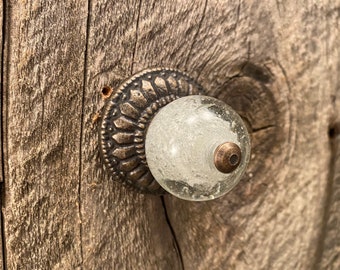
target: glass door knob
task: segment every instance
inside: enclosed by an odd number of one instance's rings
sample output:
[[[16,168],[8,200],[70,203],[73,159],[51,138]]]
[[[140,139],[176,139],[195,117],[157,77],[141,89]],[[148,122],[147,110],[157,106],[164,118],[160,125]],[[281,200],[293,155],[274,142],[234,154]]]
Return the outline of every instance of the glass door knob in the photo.
[[[204,96],[204,90],[197,82],[184,73],[173,69],[160,68],[142,71],[123,83],[118,90],[108,100],[105,106],[99,130],[99,144],[102,157],[111,176],[143,192],[155,194],[163,194],[167,192],[182,199],[194,201],[202,201],[214,199],[227,193],[240,181],[249,161],[251,145],[247,129],[242,119],[230,106],[219,100],[208,96]]]

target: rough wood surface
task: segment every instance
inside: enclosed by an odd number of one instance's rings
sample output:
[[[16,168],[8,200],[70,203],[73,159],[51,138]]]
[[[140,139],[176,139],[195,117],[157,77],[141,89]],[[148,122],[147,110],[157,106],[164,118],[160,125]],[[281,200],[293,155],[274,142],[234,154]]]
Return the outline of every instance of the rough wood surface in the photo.
[[[339,238],[338,157],[337,138],[330,139],[328,130],[332,123],[339,123],[340,47],[340,1],[325,2],[241,1],[124,1],[92,0],[85,4],[75,0],[57,1],[6,1],[4,37],[3,104],[5,188],[2,207],[7,268],[50,269],[309,269],[314,268],[337,269],[339,265]],[[162,198],[138,194],[107,178],[98,154],[97,128],[91,119],[102,106],[101,89],[107,85],[115,87],[134,72],[156,66],[174,67],[188,72],[198,79],[210,94],[228,102],[244,117],[252,131],[252,160],[245,177],[233,192],[215,201],[200,203],[187,202],[168,196]]]
[[[106,85],[116,86],[124,79],[130,76],[133,68],[133,55],[135,54],[136,30],[142,7],[138,1],[128,2],[92,1],[89,9],[88,38],[84,100],[84,110],[81,169],[81,193],[83,260],[83,269],[95,269],[98,265],[110,269],[151,269],[180,269],[179,254],[174,244],[170,229],[167,224],[163,206],[159,197],[147,196],[136,193],[109,179],[103,170],[103,165],[98,156],[98,143],[97,126],[92,124],[92,117],[103,104],[101,100],[101,90]]]
[[[323,218],[324,224],[322,228],[322,236],[320,240],[319,247],[319,252],[318,256],[319,260],[317,267],[315,269],[340,269],[340,217],[339,213],[340,205],[340,139],[340,131],[338,130],[336,135],[332,140],[331,145],[333,153],[332,162],[330,166],[330,181],[328,189],[328,197],[326,201],[327,203],[325,209],[324,220]],[[339,129],[340,125],[336,127]]]
[[[318,246],[321,231],[325,202],[327,198],[327,186],[331,153],[329,148],[328,127],[334,112],[332,98],[339,89],[339,32],[337,27],[339,20],[339,5],[285,4],[278,2],[256,2],[249,4],[242,2],[233,14],[239,14],[233,25],[231,18],[226,23],[231,4],[227,3],[222,7],[209,2],[192,54],[194,57],[188,61],[188,67],[198,71],[203,85],[219,87],[225,74],[233,75],[229,70],[233,62],[238,63],[243,56],[238,53],[244,52],[243,57],[254,63],[259,63],[270,70],[272,80],[268,80],[253,68],[252,72],[237,71],[238,76],[252,77],[266,85],[271,91],[277,104],[279,121],[266,127],[254,130],[253,160],[243,183],[227,196],[215,201],[202,204],[186,203],[169,197],[167,202],[170,209],[170,220],[178,237],[186,268],[205,269],[207,265],[213,265],[212,269],[310,269],[318,264]],[[257,142],[261,142],[265,132],[269,132],[274,128],[284,131],[284,140],[274,139],[275,144],[264,152],[258,151]],[[252,164],[260,158],[266,169],[254,172]],[[220,34],[229,29],[229,35]],[[210,59],[207,65],[205,59]]]
[[[1,28],[0,37],[0,42],[1,46],[0,57],[1,61],[0,68],[0,75],[1,73],[0,80],[2,86],[2,80],[3,72],[2,74],[3,64],[3,29],[4,11],[3,4],[1,1],[0,6],[0,30]],[[3,150],[0,151],[0,159],[1,163],[0,170],[0,182],[3,182],[4,175],[3,160]],[[3,117],[2,112],[5,111],[1,108],[3,108],[3,98],[1,94],[0,96],[1,116],[1,120]],[[1,149],[2,149],[3,142],[2,141],[3,139],[1,135],[0,137],[0,141]],[[3,130],[3,121],[1,121],[0,126],[1,130]],[[1,90],[1,92],[3,88],[1,85]]]
[[[87,7],[78,1],[59,2],[53,1],[12,1],[7,3],[6,10],[5,52],[6,64],[4,70],[5,75],[4,88],[6,117],[5,122],[5,169],[4,220],[6,263],[7,269],[74,269],[82,265],[80,228],[79,193],[80,136],[81,132],[82,101]]]
[[[0,217],[0,246],[1,250],[0,259],[0,269],[4,269],[4,260],[3,256],[4,252],[4,247],[3,228],[2,223],[3,225],[3,216],[2,209],[3,209],[2,205],[3,203],[1,198],[0,201],[1,212]],[[4,192],[3,188],[4,174],[4,170],[3,166],[4,162],[3,157],[3,139],[1,135],[0,138],[0,143],[1,147],[0,154],[0,186],[0,195]],[[2,94],[3,92],[2,75],[0,75],[0,87],[1,91],[0,98],[0,115],[1,115],[0,119],[3,119],[3,98]],[[2,31],[0,33],[0,42],[1,46],[0,57],[1,61],[0,68],[0,74],[4,74],[2,73],[3,65],[3,31]],[[3,23],[4,13],[3,2],[1,2],[0,5],[0,27],[1,31],[3,28]],[[0,126],[1,134],[3,134],[3,121],[1,120]]]
[[[330,138],[331,160],[329,170],[329,181],[327,191],[328,195],[326,201],[322,230],[319,244],[318,263],[317,267],[314,269],[340,269],[340,216],[339,212],[340,206],[340,90],[340,80],[338,79],[338,91],[332,98],[334,109],[334,117],[330,125],[329,134]],[[340,74],[340,60],[338,63],[338,78]]]

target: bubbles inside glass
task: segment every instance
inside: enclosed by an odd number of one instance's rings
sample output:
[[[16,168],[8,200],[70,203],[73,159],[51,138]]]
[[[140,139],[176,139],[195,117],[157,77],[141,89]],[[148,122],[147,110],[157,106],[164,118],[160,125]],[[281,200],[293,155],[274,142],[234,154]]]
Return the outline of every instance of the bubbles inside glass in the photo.
[[[243,120],[232,108],[220,100],[210,97],[198,95],[184,97],[176,100],[162,108],[151,121],[146,134],[145,146],[147,163],[153,176],[166,191],[179,198],[192,201],[203,201],[215,199],[229,192],[240,181],[248,163],[250,155],[250,138]],[[214,162],[214,152],[219,145],[226,142],[233,142],[241,148],[241,161],[238,167],[230,173],[223,173],[216,169]]]

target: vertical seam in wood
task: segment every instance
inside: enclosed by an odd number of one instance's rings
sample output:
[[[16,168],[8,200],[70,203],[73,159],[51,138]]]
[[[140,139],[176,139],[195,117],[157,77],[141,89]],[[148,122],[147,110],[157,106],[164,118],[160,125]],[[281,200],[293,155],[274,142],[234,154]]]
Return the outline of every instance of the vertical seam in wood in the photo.
[[[323,209],[324,211],[322,219],[321,228],[320,233],[318,237],[316,250],[315,251],[314,262],[311,269],[315,270],[320,269],[321,264],[324,250],[327,233],[328,222],[330,217],[330,212],[333,199],[333,194],[334,194],[333,190],[335,174],[336,170],[336,163],[337,153],[339,149],[339,138],[335,137],[336,138],[330,138],[329,144],[330,152],[331,152],[329,166],[326,189],[325,192],[325,200]]]
[[[209,0],[205,0],[204,6],[201,18],[198,25],[198,28],[194,36],[193,41],[190,48],[186,59],[184,65],[184,69],[187,70],[187,65],[193,49],[195,44],[196,44],[198,35],[201,29],[203,21],[205,17],[208,1]]]
[[[3,211],[1,209],[1,221],[0,219],[1,225],[1,233],[2,249],[2,268],[3,270],[7,269],[6,264],[6,251],[5,240],[4,219]],[[1,193],[3,192],[1,186]],[[2,205],[1,206],[2,208]]]
[[[135,42],[133,51],[131,67],[131,76],[134,72],[134,65],[135,57],[137,49],[138,39],[139,25],[141,10],[142,0],[139,0],[138,12],[136,24],[135,35]]]
[[[85,49],[84,54],[84,67],[83,82],[83,86],[81,106],[81,114],[80,133],[79,156],[79,173],[78,196],[78,208],[80,221],[80,225],[79,229],[80,233],[80,246],[81,264],[80,268],[83,269],[84,256],[83,255],[83,235],[82,215],[81,192],[82,184],[81,186],[82,178],[82,144],[83,140],[84,118],[84,114],[85,96],[87,84],[87,77],[88,55],[88,48],[90,32],[90,24],[91,0],[88,0],[87,4],[88,4],[87,18],[86,23]]]
[[[4,169],[4,141],[4,124],[3,126],[5,113],[4,110],[4,100],[5,96],[4,85],[4,70],[5,62],[4,64],[5,58],[4,56],[5,52],[5,43],[4,41],[6,29],[6,18],[5,20],[6,12],[6,0],[1,1],[3,2],[3,17],[1,18],[2,22],[2,34],[1,55],[1,143],[2,161],[2,165],[1,163],[2,168],[1,173],[2,171],[1,179],[2,177],[1,181],[4,181],[4,174],[5,176]]]
[[[164,198],[164,196],[161,196],[161,200],[165,215],[166,221],[167,223],[173,238],[175,246],[176,251],[178,255],[180,262],[181,269],[184,270],[184,263],[182,253],[180,248],[179,243],[177,239],[176,234],[171,223],[167,210],[166,205]]]
[[[6,94],[4,81],[7,74],[7,67],[5,71],[5,68],[7,65],[5,54],[5,38],[7,38],[7,4],[6,0],[3,0],[2,3],[3,12],[2,13],[3,17],[1,18],[2,22],[2,33],[1,56],[1,108],[0,112],[1,116],[0,122],[1,120],[1,156],[2,154],[1,167],[2,167],[1,174],[2,181],[0,189],[0,196],[1,194],[0,202],[1,212],[0,216],[1,228],[2,263],[2,267],[4,270],[7,269],[6,262],[6,247],[4,221],[3,209],[5,201],[5,191],[4,187],[5,183],[5,141],[7,133],[5,127],[7,111],[7,106],[5,106],[5,102],[7,102],[7,98]]]

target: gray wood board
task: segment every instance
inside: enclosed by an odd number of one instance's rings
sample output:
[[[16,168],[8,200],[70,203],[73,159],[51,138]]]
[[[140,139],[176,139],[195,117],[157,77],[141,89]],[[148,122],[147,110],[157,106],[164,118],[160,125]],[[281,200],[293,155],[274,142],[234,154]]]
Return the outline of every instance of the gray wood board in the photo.
[[[320,239],[318,257],[318,265],[315,265],[321,269],[340,269],[340,215],[339,211],[340,207],[340,53],[338,50],[336,57],[338,60],[338,67],[337,72],[333,75],[335,78],[337,87],[337,91],[331,96],[333,107],[333,115],[331,118],[329,129],[330,142],[329,147],[332,154],[329,165],[329,172],[327,194],[325,205],[325,210],[323,219],[324,225],[323,223]],[[338,18],[340,15],[339,9],[337,12]],[[339,38],[338,40],[338,49],[340,45]],[[340,25],[339,21],[336,27],[338,28]]]
[[[181,269],[181,261],[169,227],[168,227],[164,210],[160,197],[150,196],[139,194],[108,178],[98,154],[98,144],[97,123],[92,123],[93,117],[103,104],[101,97],[101,91],[104,86],[109,85],[116,87],[125,79],[131,76],[135,59],[137,38],[138,34],[137,29],[146,7],[138,1],[127,2],[123,1],[91,1],[88,29],[89,33],[88,38],[86,74],[86,86],[84,96],[84,113],[82,145],[81,174],[81,187],[82,233],[84,261],[83,265],[85,269],[96,269],[99,265],[104,269]]]
[[[57,2],[53,1],[11,1],[6,8],[6,16],[7,24],[5,45],[6,57],[6,79],[4,87],[6,109],[5,130],[5,166],[4,229],[6,244],[6,265],[8,269],[76,269],[82,265],[79,196],[79,163],[83,89],[87,7],[78,1]]]
[[[3,135],[3,122],[4,116],[3,95],[4,97],[3,88],[3,66],[4,62],[3,55],[3,46],[4,26],[3,28],[4,20],[4,6],[2,1],[0,4],[0,30],[1,28],[0,37],[0,42],[1,46],[0,57],[1,61],[0,68],[0,75],[1,73],[0,80],[1,89],[0,92],[1,92],[0,97],[0,109],[1,121],[0,125],[1,135],[2,133]],[[0,205],[1,209],[0,220],[0,230],[1,234],[0,239],[0,246],[1,250],[0,259],[0,269],[4,269],[4,260],[3,256],[4,252],[4,246],[3,227],[2,222],[3,224],[3,216],[2,209],[3,209],[2,205],[3,203],[1,197],[0,200]],[[4,165],[3,152],[3,146],[4,142],[3,141],[2,134],[0,137],[0,143],[1,147],[0,154],[0,163],[1,161],[0,170],[0,194],[3,194],[4,168],[3,163]]]
[[[335,270],[339,264],[336,238],[339,234],[336,189],[338,170],[330,178],[330,163],[334,160],[334,168],[338,168],[337,151],[332,151],[327,131],[332,122],[339,122],[336,99],[339,95],[339,9],[340,1],[311,3],[284,3],[280,1],[180,1],[106,1],[92,0],[87,4],[71,1],[56,3],[52,1],[14,1],[7,3],[4,65],[3,102],[5,191],[3,201],[6,268],[63,269],[284,269],[309,269],[319,266]],[[98,154],[97,125],[92,119],[104,104],[100,91],[106,84],[115,88],[130,75],[142,69],[158,66],[174,67],[188,72],[200,82],[210,94],[228,102],[246,119],[252,132],[252,159],[244,178],[230,194],[211,202],[197,203],[182,201],[170,196],[163,198],[139,194],[109,179]]]

